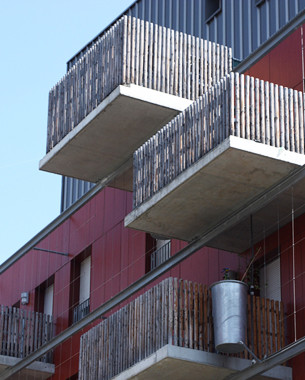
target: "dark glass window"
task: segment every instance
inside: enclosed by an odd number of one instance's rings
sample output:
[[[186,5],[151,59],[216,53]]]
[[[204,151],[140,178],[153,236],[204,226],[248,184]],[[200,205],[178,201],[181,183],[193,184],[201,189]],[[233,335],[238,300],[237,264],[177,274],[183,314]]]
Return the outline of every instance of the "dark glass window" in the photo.
[[[205,5],[205,16],[206,22],[208,22],[212,20],[214,16],[220,12],[222,4],[221,5],[221,0],[206,0]]]

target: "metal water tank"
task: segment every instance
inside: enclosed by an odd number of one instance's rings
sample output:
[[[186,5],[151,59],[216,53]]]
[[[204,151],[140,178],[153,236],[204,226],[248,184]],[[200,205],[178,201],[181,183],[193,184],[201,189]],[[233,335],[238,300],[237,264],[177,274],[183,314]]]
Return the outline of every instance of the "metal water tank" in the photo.
[[[237,353],[243,351],[244,347],[240,342],[245,342],[247,323],[247,302],[248,286],[243,282],[235,280],[224,280],[211,285],[212,299],[212,311],[214,327],[214,331],[215,347],[217,351],[228,353]]]

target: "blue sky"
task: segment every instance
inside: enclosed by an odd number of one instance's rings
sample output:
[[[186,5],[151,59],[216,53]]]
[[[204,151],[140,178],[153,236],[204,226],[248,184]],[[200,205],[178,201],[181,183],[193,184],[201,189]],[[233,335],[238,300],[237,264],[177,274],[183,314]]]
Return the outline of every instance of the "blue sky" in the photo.
[[[0,0],[0,40],[1,44],[0,75],[0,128],[1,132],[0,145],[0,166],[2,182],[0,188],[0,208],[1,212],[0,233],[1,246],[0,253],[0,264],[14,253],[59,214],[61,177],[57,175],[38,171],[39,160],[44,156],[46,147],[48,92],[55,83],[65,74],[66,62],[70,58],[131,4],[134,0],[89,0],[85,1],[75,0],[20,0],[10,1]]]

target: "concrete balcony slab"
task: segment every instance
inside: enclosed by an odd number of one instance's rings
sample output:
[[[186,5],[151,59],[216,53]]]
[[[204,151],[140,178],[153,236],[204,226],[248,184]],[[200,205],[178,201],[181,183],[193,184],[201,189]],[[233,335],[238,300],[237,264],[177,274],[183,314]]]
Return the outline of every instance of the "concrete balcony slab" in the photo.
[[[162,92],[131,84],[118,86],[112,93],[70,132],[40,161],[39,168],[42,170],[92,182],[96,182],[105,177],[120,167],[127,160],[132,158],[133,152],[152,135],[180,112],[190,105],[192,101]],[[114,181],[112,185],[125,190],[132,191],[132,165],[130,169]]]
[[[187,241],[191,241],[214,226],[249,202],[254,198],[277,183],[299,167],[305,164],[305,156],[300,154],[234,136],[229,137],[183,172],[170,183],[126,216],[125,221],[125,226],[155,234],[170,238],[175,238]],[[231,251],[232,239],[227,239],[227,242],[215,239],[213,246]],[[236,235],[233,240],[237,240],[239,236]],[[263,217],[268,218],[268,214]],[[243,247],[239,247],[241,252]]]
[[[15,375],[14,375],[9,378],[14,379],[23,379],[42,380],[47,379],[51,377],[55,374],[55,365],[53,364],[36,361]],[[7,367],[11,367],[17,364],[21,359],[9,356],[0,355],[0,378],[2,373]]]
[[[256,211],[247,217],[242,219],[235,225],[220,234],[215,238],[209,241],[208,245],[212,247],[216,247],[224,249],[228,249],[233,252],[244,252],[251,247],[250,231],[252,229],[253,243],[256,244],[279,229],[292,221],[292,218],[296,218],[305,213],[305,178],[303,177],[285,190],[280,192],[279,194]],[[252,228],[251,226],[251,218],[252,220]]]
[[[116,380],[125,380],[129,379],[146,380],[153,380],[157,379],[162,380],[172,379],[179,380],[189,379],[198,380],[202,379],[207,380],[221,380],[234,373],[251,366],[251,360],[237,358],[186,348],[178,347],[170,345],[166,345],[147,358],[134,365],[114,378]],[[277,366],[262,375],[253,377],[253,379],[283,379],[287,380],[292,379],[292,369],[288,367]]]

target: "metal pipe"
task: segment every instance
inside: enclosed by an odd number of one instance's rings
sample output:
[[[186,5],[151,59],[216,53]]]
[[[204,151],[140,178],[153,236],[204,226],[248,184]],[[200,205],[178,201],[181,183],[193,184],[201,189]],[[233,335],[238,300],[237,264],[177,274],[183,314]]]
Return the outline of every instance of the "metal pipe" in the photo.
[[[247,345],[242,341],[238,342],[248,351],[255,360],[256,362],[260,362],[263,361],[259,359]]]
[[[67,253],[55,251],[53,250],[45,249],[34,247],[33,250],[35,250],[49,253],[53,253],[65,256],[69,256],[69,254]]]
[[[274,354],[261,361],[256,363],[237,373],[229,375],[225,380],[244,380],[249,379],[257,375],[262,374],[276,366],[281,364],[304,352],[305,350],[305,337],[300,339],[287,346],[281,350]]]

